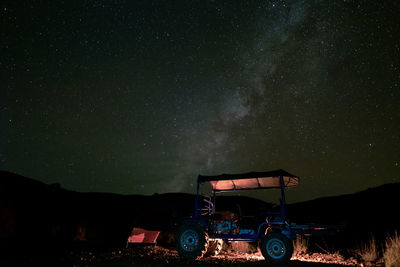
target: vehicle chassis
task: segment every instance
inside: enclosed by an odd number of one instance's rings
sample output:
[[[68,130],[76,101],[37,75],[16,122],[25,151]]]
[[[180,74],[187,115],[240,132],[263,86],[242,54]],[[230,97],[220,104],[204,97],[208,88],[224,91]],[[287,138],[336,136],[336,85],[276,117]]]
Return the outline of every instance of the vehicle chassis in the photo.
[[[195,202],[194,216],[184,219],[181,223],[182,226],[192,225],[192,228],[203,229],[207,238],[203,253],[185,253],[192,248],[191,244],[197,244],[195,232],[200,230],[192,231],[192,235],[188,234],[184,235],[185,228],[176,236],[178,249],[179,254],[184,257],[194,259],[203,256],[207,248],[209,240],[215,242],[217,240],[258,242],[262,253],[265,259],[275,264],[282,264],[290,260],[293,250],[292,240],[296,239],[297,235],[332,234],[332,229],[328,226],[312,224],[305,225],[289,224],[286,219],[285,200],[285,187],[298,185],[299,177],[290,174],[282,170],[268,172],[240,174],[235,176],[240,178],[230,178],[235,175],[227,175],[215,176],[210,178],[206,176],[199,176],[197,180],[197,186]],[[267,218],[270,216],[279,215],[273,220],[267,219],[260,223],[253,233],[219,233],[212,230],[213,216],[215,215],[216,193],[225,192],[230,192],[239,190],[262,189],[267,189],[270,188],[280,189],[280,212],[267,212],[262,214]],[[221,189],[213,186],[211,207],[206,214],[201,214],[200,196],[199,192],[200,184],[209,181],[215,181],[219,179],[225,181],[230,180],[243,179],[251,179],[245,177],[257,177],[252,179],[257,179],[258,185],[241,188],[236,188],[233,181],[233,188],[225,188]],[[275,179],[275,186],[261,186],[260,179],[267,179]],[[296,178],[295,183],[290,184],[288,178]],[[187,247],[182,247],[182,243],[187,245]],[[262,178],[257,176],[267,176]],[[196,233],[200,236],[203,234]]]

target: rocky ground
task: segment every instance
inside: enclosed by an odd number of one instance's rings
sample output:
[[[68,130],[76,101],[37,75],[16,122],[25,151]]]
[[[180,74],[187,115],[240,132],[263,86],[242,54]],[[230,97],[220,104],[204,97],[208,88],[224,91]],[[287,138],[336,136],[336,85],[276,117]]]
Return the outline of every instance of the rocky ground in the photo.
[[[103,252],[97,252],[86,250],[72,251],[65,256],[65,262],[70,266],[150,266],[152,267],[170,265],[171,266],[268,266],[259,252],[251,253],[247,253],[231,251],[222,251],[220,255],[209,257],[194,261],[188,261],[180,259],[176,251],[172,249],[169,249],[157,246],[137,246],[132,248]],[[356,266],[357,262],[353,260],[346,260],[342,257],[338,255],[313,253],[315,254],[311,254],[295,255],[287,266],[309,266],[313,267],[324,266],[339,266],[348,265]]]

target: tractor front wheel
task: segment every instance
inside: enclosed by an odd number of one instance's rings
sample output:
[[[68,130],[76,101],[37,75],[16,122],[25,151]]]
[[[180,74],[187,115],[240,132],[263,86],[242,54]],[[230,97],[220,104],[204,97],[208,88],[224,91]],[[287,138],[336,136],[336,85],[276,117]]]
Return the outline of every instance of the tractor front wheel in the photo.
[[[194,224],[182,224],[177,230],[176,236],[176,240],[177,250],[180,256],[180,257],[188,259],[196,259],[202,257],[206,253],[208,246],[208,235],[205,231],[200,225]]]
[[[275,264],[283,264],[287,263],[290,259],[292,255],[293,251],[293,245],[291,241],[287,237],[280,233],[272,233],[274,232],[268,234],[261,240],[260,247],[261,252],[266,261]]]

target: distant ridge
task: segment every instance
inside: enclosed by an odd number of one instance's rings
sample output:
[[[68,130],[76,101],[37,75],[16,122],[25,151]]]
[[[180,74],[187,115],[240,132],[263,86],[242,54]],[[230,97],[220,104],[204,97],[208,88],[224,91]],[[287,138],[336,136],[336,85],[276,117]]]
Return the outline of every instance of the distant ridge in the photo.
[[[79,233],[89,243],[101,246],[123,245],[133,226],[158,230],[168,233],[173,232],[175,225],[184,217],[193,214],[195,198],[194,194],[178,193],[155,194],[150,196],[136,195],[122,195],[110,193],[83,193],[63,189],[56,185],[50,185],[16,174],[6,171],[0,171],[0,248],[12,244],[23,244],[26,239],[39,240],[38,247],[50,244],[71,244]],[[302,223],[317,223],[346,225],[342,234],[343,246],[348,246],[350,241],[355,242],[368,239],[372,235],[380,241],[395,230],[400,230],[400,219],[397,212],[400,201],[400,183],[392,183],[370,188],[353,194],[324,197],[287,205],[287,215],[289,222]],[[217,196],[217,208],[241,213],[245,215],[257,215],[260,210],[270,210],[276,207],[261,200],[242,196]]]
[[[103,192],[83,192],[72,190],[64,189],[57,183],[51,184],[47,184],[37,180],[4,170],[0,170],[0,184],[4,186],[16,186],[14,187],[23,186],[31,186],[39,188],[58,187],[63,190],[71,192],[81,193],[96,194],[105,194],[127,196],[131,195],[122,195],[117,193]],[[320,197],[313,199],[294,203],[289,205],[297,205],[309,203],[313,203],[314,201],[321,202],[328,201],[332,200],[336,198],[352,198],[352,196],[361,196],[364,194],[372,194],[385,195],[389,192],[395,193],[393,192],[396,191],[400,194],[400,183],[389,183],[374,187],[370,187],[364,190],[358,191],[354,193],[335,195],[334,196]],[[161,194],[156,193],[153,195],[163,195],[167,196],[180,195],[184,195],[189,196],[194,194],[186,193],[173,192],[169,193],[165,193]]]
[[[4,185],[5,186],[33,186],[35,187],[46,186],[48,185],[40,181],[30,178],[25,177],[21,175],[13,173],[8,171],[0,170],[0,184]]]

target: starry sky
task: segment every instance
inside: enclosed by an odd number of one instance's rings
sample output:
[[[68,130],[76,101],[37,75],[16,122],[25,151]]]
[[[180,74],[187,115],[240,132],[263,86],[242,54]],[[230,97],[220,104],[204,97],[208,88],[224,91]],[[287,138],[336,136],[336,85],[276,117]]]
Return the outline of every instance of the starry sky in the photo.
[[[0,3],[1,30],[0,35],[0,169],[14,172],[49,183],[60,183],[63,188],[79,191],[93,191],[129,194],[147,194],[171,192],[194,192],[197,174],[209,175],[284,169],[301,177],[301,186],[290,190],[289,202],[354,192],[386,183],[400,182],[400,22],[398,18],[400,1],[260,1],[180,1],[120,0],[100,1],[9,1]]]

